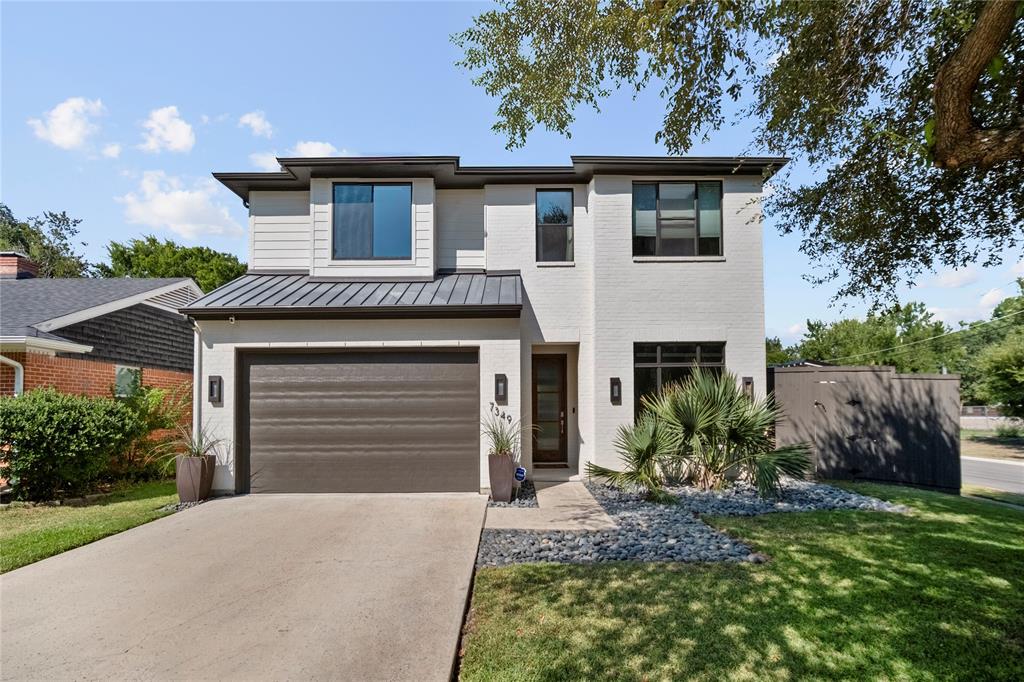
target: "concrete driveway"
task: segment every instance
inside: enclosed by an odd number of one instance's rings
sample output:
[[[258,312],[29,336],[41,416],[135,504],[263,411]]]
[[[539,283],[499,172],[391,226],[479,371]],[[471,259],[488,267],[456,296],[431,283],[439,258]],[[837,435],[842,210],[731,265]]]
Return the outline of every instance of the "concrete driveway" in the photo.
[[[17,570],[0,577],[2,621],[0,669],[3,679],[246,679],[449,680],[485,512],[485,497],[466,494],[430,495],[263,495],[217,500]]]

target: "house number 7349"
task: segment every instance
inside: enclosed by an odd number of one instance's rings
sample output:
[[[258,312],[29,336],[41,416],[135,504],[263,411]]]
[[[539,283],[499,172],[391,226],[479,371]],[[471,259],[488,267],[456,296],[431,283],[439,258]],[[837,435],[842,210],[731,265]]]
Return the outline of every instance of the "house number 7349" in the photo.
[[[499,408],[494,402],[489,402],[490,410],[493,415],[507,421],[509,424],[513,424],[513,419],[512,415],[508,413],[504,410]]]

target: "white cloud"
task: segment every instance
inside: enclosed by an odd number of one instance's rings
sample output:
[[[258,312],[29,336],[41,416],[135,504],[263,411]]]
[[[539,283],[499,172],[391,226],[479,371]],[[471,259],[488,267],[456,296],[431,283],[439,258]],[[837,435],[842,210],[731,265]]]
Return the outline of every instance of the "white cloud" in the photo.
[[[299,141],[289,152],[290,155],[296,157],[317,157],[340,156],[352,156],[350,152],[344,149],[340,150],[336,148],[330,142],[312,141]]]
[[[200,180],[189,186],[179,178],[167,175],[164,171],[145,171],[137,191],[115,199],[124,206],[124,215],[127,222],[158,229],[166,229],[187,239],[193,239],[205,235],[240,235],[244,230],[231,216],[227,208],[216,201],[218,186],[213,179]]]
[[[983,308],[993,308],[1000,302],[1008,296],[1000,288],[993,288],[984,294],[979,301],[979,305]]]
[[[1021,260],[1011,267],[1010,271],[1013,276],[1017,277],[1024,277],[1024,260]]]
[[[277,161],[276,152],[261,152],[248,155],[251,164],[262,170],[270,172],[279,171],[281,167]]]
[[[786,333],[791,336],[802,336],[807,330],[806,323],[797,323],[792,325],[786,329]]]
[[[175,152],[188,152],[195,145],[195,136],[191,125],[180,117],[177,107],[172,105],[151,111],[148,119],[142,124],[146,131],[141,149],[148,152],[159,152],[163,150]]]
[[[272,125],[267,120],[263,111],[253,111],[244,114],[240,117],[238,123],[239,127],[248,127],[254,136],[260,136],[268,138],[272,137],[273,131]]]
[[[962,269],[947,269],[937,274],[931,281],[931,285],[942,288],[960,288],[976,282],[980,277],[979,271],[973,266],[970,265]]]
[[[111,143],[106,145],[102,148],[101,152],[104,157],[115,159],[119,157],[122,149],[121,145],[117,143]]]
[[[43,114],[42,119],[29,119],[27,122],[37,137],[63,149],[69,150],[82,148],[89,137],[99,130],[93,119],[105,113],[105,109],[100,99],[90,100],[80,97],[70,97]]]

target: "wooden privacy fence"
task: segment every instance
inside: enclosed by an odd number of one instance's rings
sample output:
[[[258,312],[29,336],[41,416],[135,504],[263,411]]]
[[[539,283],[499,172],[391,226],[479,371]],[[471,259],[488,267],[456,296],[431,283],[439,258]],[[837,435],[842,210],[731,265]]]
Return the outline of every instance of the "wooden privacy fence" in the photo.
[[[808,441],[813,447],[816,474],[821,478],[869,480],[905,484],[956,493],[960,490],[959,375],[896,374],[893,367],[852,366],[848,367],[782,367],[768,369],[768,383],[787,416],[776,425],[779,445]]]

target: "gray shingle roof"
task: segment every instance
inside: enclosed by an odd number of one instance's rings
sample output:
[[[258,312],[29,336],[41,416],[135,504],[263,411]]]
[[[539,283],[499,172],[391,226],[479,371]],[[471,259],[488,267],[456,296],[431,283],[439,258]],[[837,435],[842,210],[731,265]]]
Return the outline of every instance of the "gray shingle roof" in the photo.
[[[250,273],[208,294],[182,309],[183,313],[197,317],[256,314],[267,316],[382,317],[447,317],[462,314],[470,315],[517,316],[522,306],[522,285],[519,273],[460,273],[440,275],[430,282],[404,280],[382,281],[324,281],[301,274],[272,274]]]
[[[61,279],[41,278],[24,279],[0,279],[0,336],[28,336],[60,340],[59,336],[38,330],[32,326],[66,315],[97,306],[103,305],[175,283],[189,282],[188,278],[104,279],[76,278]]]

